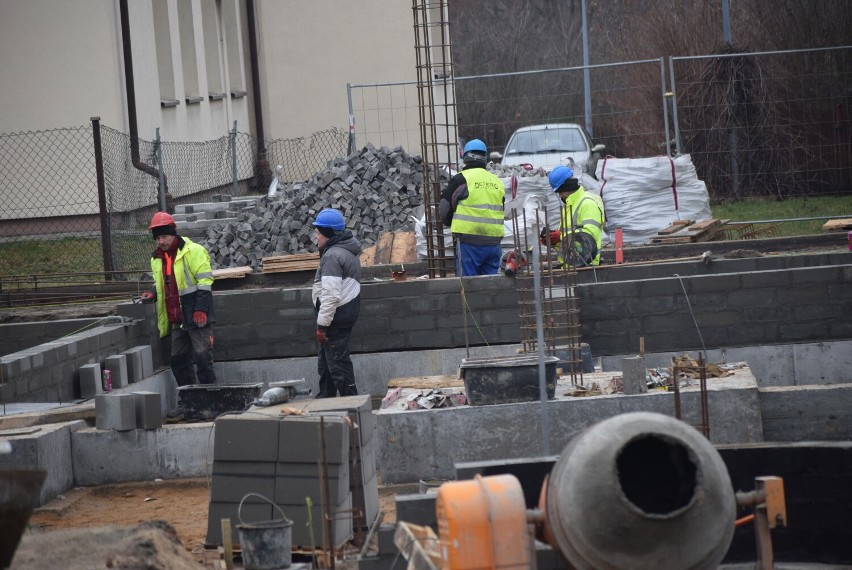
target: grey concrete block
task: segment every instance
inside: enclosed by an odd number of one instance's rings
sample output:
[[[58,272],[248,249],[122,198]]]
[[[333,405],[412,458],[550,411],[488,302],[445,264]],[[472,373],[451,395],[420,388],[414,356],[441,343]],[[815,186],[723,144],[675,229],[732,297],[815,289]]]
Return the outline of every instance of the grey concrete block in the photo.
[[[142,356],[137,346],[119,353],[126,358],[127,379],[129,384],[135,383],[140,381],[146,376],[143,376],[143,369]]]
[[[240,509],[239,502],[234,503],[210,502],[208,512],[208,525],[206,545],[222,545],[221,519],[226,518],[230,519],[232,534],[232,544],[240,544],[238,529],[241,520],[247,524],[267,522],[281,518],[277,510],[273,516],[273,507],[270,503],[259,504],[244,503]]]
[[[321,415],[325,426],[325,433],[326,463],[331,464],[347,464],[349,460],[349,424],[346,418],[338,415],[328,415],[334,412],[328,412],[320,414],[302,417],[290,416],[284,417],[280,422],[278,461],[290,463],[315,463],[321,457],[320,436]]]
[[[294,463],[275,463],[276,476],[274,501],[281,505],[304,505],[306,497],[310,497],[315,503],[320,502],[323,493],[319,466],[315,463],[310,464]],[[330,496],[329,501],[336,505],[342,503],[345,499],[345,495],[350,492],[350,469],[348,465],[328,465],[328,487]]]
[[[136,428],[149,430],[154,429],[159,429],[162,425],[162,416],[161,396],[158,392],[142,391],[131,392],[135,397]]]
[[[221,461],[214,461],[211,472],[212,481],[211,486],[211,501],[218,502],[234,502],[239,503],[248,493],[254,493],[266,497],[267,500],[254,496],[247,497],[244,502],[258,504],[263,503],[267,504],[274,499],[276,487],[276,464],[271,462]]]
[[[397,495],[395,499],[396,511],[396,521],[402,521],[437,528],[437,521],[435,507],[437,494],[431,493],[426,494],[408,495]]]
[[[127,365],[126,356],[122,354],[116,354],[105,358],[103,366],[104,370],[109,370],[112,375],[112,385],[113,389],[125,387],[129,384],[128,370]]]
[[[131,394],[119,394],[103,394],[96,396],[96,427],[100,430],[113,430],[124,431],[136,429],[136,397]]]
[[[215,421],[215,430],[214,459],[221,461],[262,461],[273,462],[278,460],[279,448],[279,420],[250,414],[222,416]]]
[[[315,545],[321,547],[323,534],[322,524],[323,518],[323,507],[319,501],[314,501],[311,510],[311,520],[312,524],[308,527],[307,509],[304,505],[298,508],[294,507],[285,507],[284,511],[288,518],[293,520],[293,546],[307,548]],[[351,511],[352,507],[352,495],[347,493],[344,502],[331,508],[332,526],[330,540],[335,547],[341,546],[351,539],[353,535],[353,531]]]
[[[79,369],[80,397],[84,399],[89,399],[103,393],[100,363],[84,364]]]
[[[766,441],[783,441],[788,442],[811,441],[837,441],[848,440],[852,431],[852,408],[848,405],[852,398],[852,384],[834,384],[822,386],[772,387],[761,389],[759,396],[763,423],[764,437]]]
[[[81,429],[72,434],[74,485],[86,486],[127,481],[149,480],[157,478],[169,479],[206,476],[211,459],[209,455],[212,449],[212,423],[166,425],[157,430],[104,431],[93,428]]]
[[[74,473],[72,465],[72,449],[71,434],[86,427],[86,423],[83,419],[76,421],[0,431],[0,437],[11,444],[12,450],[11,454],[0,454],[0,470],[15,469],[43,469],[47,474],[45,481],[39,494],[38,505],[43,505],[74,486]]]

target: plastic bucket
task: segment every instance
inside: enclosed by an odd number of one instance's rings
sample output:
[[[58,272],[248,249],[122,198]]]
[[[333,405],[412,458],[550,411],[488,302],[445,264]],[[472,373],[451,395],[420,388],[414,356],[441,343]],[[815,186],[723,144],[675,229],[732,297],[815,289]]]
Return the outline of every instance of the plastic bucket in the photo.
[[[245,570],[273,570],[290,567],[292,562],[292,529],[293,521],[289,520],[279,506],[262,495],[255,493],[248,493],[241,499],[238,510],[238,517],[241,523],[237,525],[239,534],[243,560]],[[281,519],[251,523],[247,523],[242,520],[241,509],[244,502],[250,496],[258,497],[270,503],[281,515]]]

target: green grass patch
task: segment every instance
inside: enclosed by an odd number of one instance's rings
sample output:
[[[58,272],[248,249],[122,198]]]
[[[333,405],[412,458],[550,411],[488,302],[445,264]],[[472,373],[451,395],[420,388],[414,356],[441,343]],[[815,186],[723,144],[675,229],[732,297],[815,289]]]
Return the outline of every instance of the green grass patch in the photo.
[[[0,273],[4,278],[50,274],[65,274],[98,273],[104,270],[101,239],[97,238],[75,237],[66,237],[57,239],[29,240],[14,242],[0,243]],[[115,254],[116,269],[126,271],[148,270],[150,255],[154,248],[151,238],[144,236],[113,236],[113,247]]]
[[[711,207],[713,218],[740,221],[782,220],[826,216],[838,218],[848,215],[852,216],[852,195],[844,196],[800,198],[793,198],[780,201],[773,199],[749,199],[727,204],[718,204]],[[822,226],[828,220],[794,221],[778,223],[775,236],[791,236],[823,233]],[[758,224],[758,228],[765,224]]]

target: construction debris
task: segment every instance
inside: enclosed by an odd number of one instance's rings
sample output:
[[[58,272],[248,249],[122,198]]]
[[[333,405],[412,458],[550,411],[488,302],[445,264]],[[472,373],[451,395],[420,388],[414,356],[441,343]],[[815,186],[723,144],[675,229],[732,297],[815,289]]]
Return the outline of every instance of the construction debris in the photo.
[[[392,150],[386,147],[376,148],[369,144],[349,157],[331,160],[326,168],[305,181],[282,185],[274,197],[264,197],[239,212],[238,221],[209,227],[203,244],[210,253],[214,268],[244,266],[259,269],[263,257],[312,252],[319,250],[311,234],[311,223],[318,212],[325,208],[339,209],[347,221],[347,226],[365,247],[375,244],[382,232],[412,231],[422,200],[422,157],[409,155],[400,146]],[[442,182],[448,182],[448,173],[441,172]]]
[[[409,410],[444,408],[467,405],[466,396],[463,389],[438,388],[434,389],[405,389],[396,387],[390,389],[382,401],[381,408],[386,409],[394,406],[400,409]]]

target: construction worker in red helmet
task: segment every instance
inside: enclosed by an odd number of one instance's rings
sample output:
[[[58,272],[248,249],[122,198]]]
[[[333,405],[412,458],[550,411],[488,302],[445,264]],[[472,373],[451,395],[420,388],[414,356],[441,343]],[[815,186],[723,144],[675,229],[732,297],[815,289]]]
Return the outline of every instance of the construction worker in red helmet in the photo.
[[[152,218],[149,228],[157,246],[151,258],[151,268],[155,286],[152,290],[141,293],[141,302],[150,303],[156,302],[158,327],[161,338],[171,335],[171,355],[170,366],[178,386],[194,384],[216,384],[216,378],[213,366],[212,350],[214,341],[212,324],[216,320],[213,312],[212,293],[213,277],[209,253],[204,247],[178,235],[175,220],[167,212],[156,212]]]

